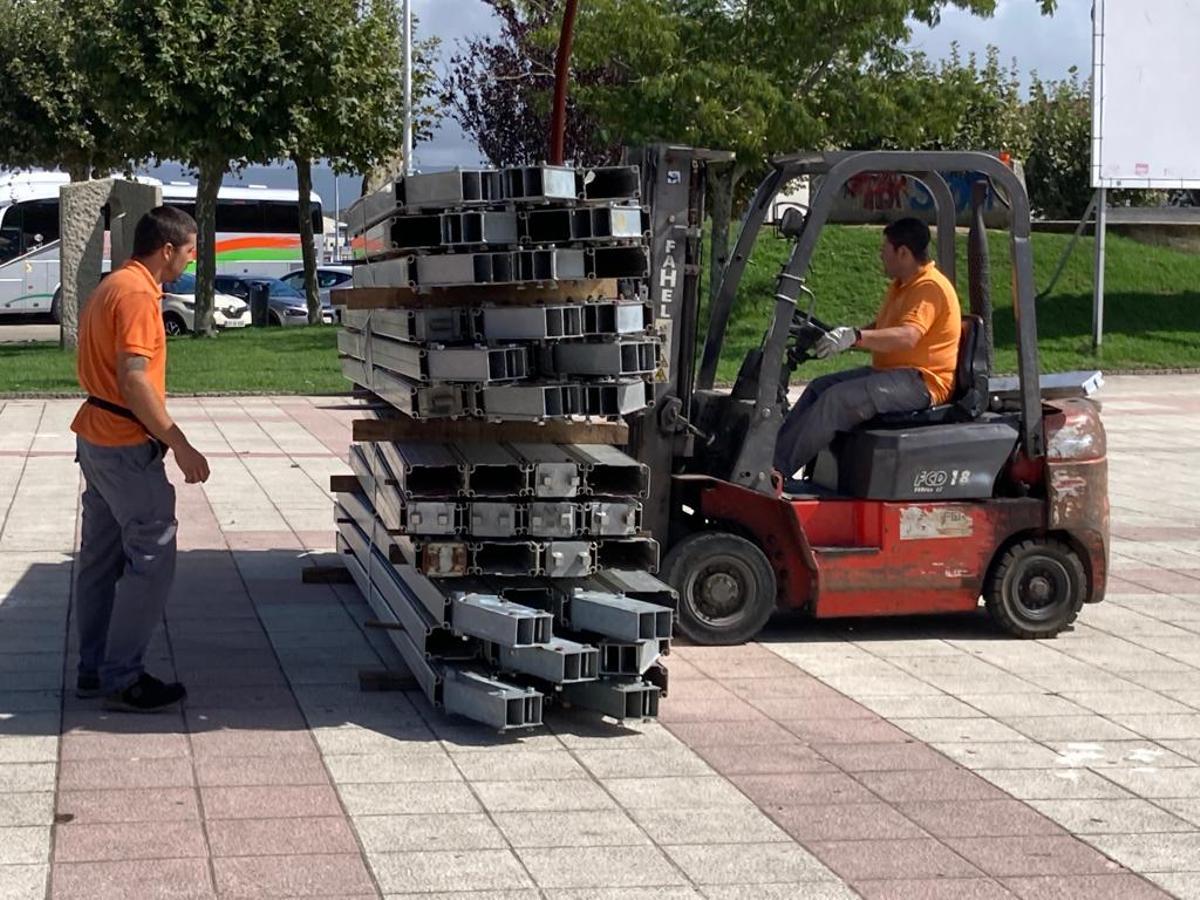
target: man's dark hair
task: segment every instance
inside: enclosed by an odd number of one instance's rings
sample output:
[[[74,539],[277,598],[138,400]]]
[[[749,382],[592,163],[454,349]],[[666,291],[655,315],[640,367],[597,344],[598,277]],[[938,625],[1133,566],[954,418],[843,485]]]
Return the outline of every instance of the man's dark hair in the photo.
[[[928,258],[928,249],[931,239],[931,234],[928,225],[919,219],[912,217],[906,217],[895,221],[886,226],[884,230],[884,235],[894,248],[898,249],[902,247],[907,247],[918,262],[925,262]]]
[[[198,227],[192,216],[176,207],[161,205],[151,210],[142,217],[136,225],[132,252],[134,257],[144,257],[156,252],[168,243],[177,247],[182,246],[190,237],[198,232]]]

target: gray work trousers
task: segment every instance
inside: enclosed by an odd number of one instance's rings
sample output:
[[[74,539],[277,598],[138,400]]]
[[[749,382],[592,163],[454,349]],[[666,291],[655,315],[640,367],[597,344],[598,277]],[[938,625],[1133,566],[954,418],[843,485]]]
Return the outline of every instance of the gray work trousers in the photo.
[[[797,403],[788,413],[777,438],[774,466],[788,479],[832,442],[837,432],[851,430],[880,414],[921,410],[931,406],[931,396],[918,370],[909,368],[882,370],[864,367],[818,377],[806,389]]]
[[[119,447],[99,446],[77,437],[77,458],[86,481],[82,501],[82,533],[75,594],[75,613],[80,645],[79,674],[99,676],[104,693],[120,692],[136,681],[144,671],[143,657],[156,628],[160,625],[175,571],[176,545],[175,490],[166,477],[162,451],[155,442]]]

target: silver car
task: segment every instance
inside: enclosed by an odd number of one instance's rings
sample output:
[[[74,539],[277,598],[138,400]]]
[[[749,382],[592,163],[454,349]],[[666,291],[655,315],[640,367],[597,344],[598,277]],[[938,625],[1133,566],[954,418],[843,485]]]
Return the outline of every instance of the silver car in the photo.
[[[251,302],[251,287],[264,284],[269,290],[267,324],[274,326],[296,326],[308,324],[308,311],[304,296],[278,278],[250,275],[218,275],[215,280],[217,290]],[[328,325],[334,322],[333,307],[322,304],[323,321]]]
[[[335,265],[319,266],[315,271],[319,295],[323,306],[328,308],[331,304],[331,291],[336,288],[345,287],[349,289],[353,271],[351,266]],[[304,269],[298,269],[283,276],[280,280],[302,294],[304,293]]]

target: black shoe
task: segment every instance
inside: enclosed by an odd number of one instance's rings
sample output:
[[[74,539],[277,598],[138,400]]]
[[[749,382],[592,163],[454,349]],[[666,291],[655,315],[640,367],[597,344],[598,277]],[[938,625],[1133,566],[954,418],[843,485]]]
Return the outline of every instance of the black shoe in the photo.
[[[142,713],[156,713],[182,701],[186,696],[186,690],[181,683],[165,683],[147,674],[143,673],[136,682],[124,690],[110,694],[105,698],[104,708],[109,710]]]
[[[98,675],[90,674],[79,674],[77,677],[77,684],[75,694],[77,698],[84,699],[91,699],[100,696],[102,693],[100,680]]]

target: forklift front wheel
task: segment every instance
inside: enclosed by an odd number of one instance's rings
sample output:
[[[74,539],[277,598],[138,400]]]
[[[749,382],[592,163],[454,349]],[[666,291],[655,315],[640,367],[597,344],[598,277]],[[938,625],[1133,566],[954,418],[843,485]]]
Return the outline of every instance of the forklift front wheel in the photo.
[[[985,602],[990,615],[999,626],[1015,636],[1027,639],[1052,638],[1069,626],[1079,614],[1086,593],[1087,581],[1083,564],[1075,550],[1062,541],[1051,539],[1029,539],[1016,544],[1007,550],[993,569],[985,589]]]
[[[724,532],[702,532],[688,536],[675,545],[667,555],[662,566],[662,577],[679,592],[679,629],[690,641],[705,645],[740,644],[755,636],[766,623],[775,609],[776,595],[776,579],[768,560],[758,546],[743,538]]]

